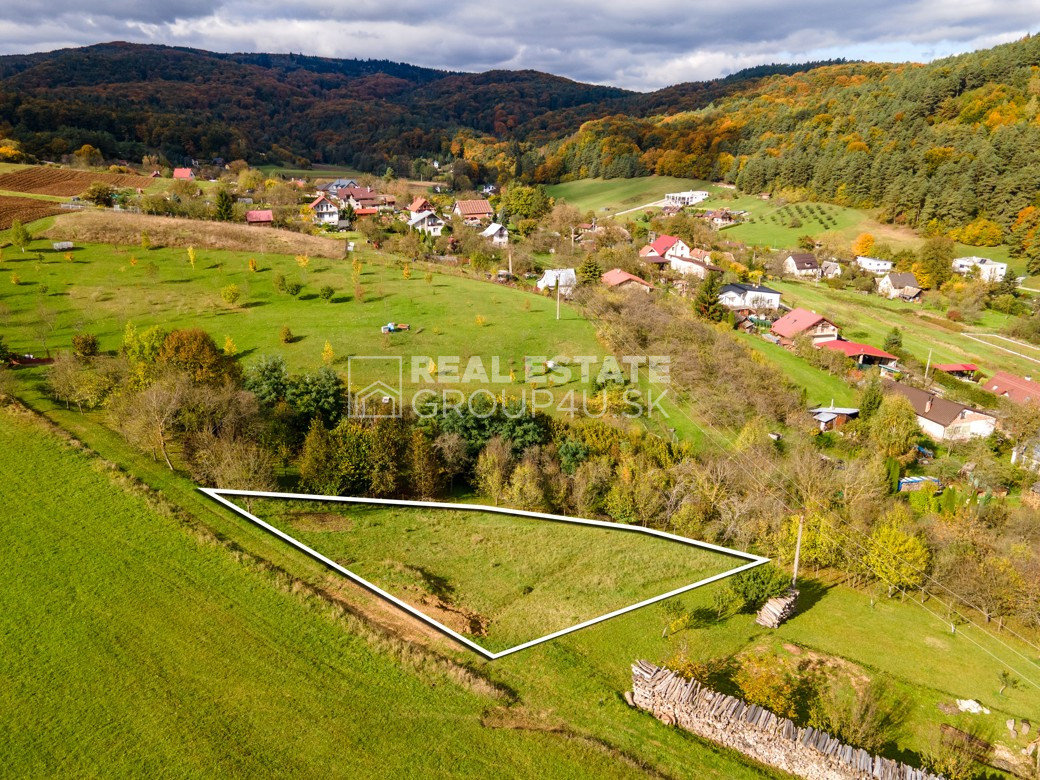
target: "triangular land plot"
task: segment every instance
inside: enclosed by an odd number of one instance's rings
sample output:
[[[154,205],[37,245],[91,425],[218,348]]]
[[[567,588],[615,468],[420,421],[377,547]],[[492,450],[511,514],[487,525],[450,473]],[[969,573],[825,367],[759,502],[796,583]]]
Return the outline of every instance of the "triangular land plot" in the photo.
[[[762,564],[768,559],[639,527],[485,506],[244,491],[203,489],[208,495],[303,552],[491,660],[506,655]]]

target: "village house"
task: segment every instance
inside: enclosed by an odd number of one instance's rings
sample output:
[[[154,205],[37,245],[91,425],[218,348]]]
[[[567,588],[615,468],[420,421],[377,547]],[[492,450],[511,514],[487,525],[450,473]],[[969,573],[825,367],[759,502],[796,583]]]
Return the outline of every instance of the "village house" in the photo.
[[[820,265],[814,255],[807,253],[796,253],[788,256],[783,263],[783,273],[802,278],[807,278],[818,279],[821,275],[821,270]]]
[[[974,269],[978,279],[990,283],[996,283],[1004,280],[1008,268],[1007,264],[995,261],[991,259],[977,256],[955,258],[952,262],[952,268],[955,273],[967,275]]]
[[[245,216],[247,225],[256,226],[273,226],[274,218],[272,210],[248,210]]]
[[[814,346],[844,353],[848,357],[860,366],[868,366],[877,365],[883,370],[895,370],[899,359],[894,355],[870,345],[837,339],[838,340],[820,342]]]
[[[719,229],[733,225],[737,221],[733,213],[726,209],[719,209],[710,211],[701,215],[712,227]]]
[[[959,379],[970,381],[974,380],[975,374],[978,370],[978,365],[971,363],[962,363],[940,364],[932,364],[932,369],[942,372]]]
[[[1040,400],[1040,383],[1033,382],[1030,377],[1020,377],[1003,371],[999,371],[983,385],[983,389],[1018,404],[1023,404]]]
[[[905,301],[921,301],[921,290],[914,274],[909,272],[899,272],[891,271],[877,282],[877,293],[890,299],[899,298]]]
[[[835,407],[833,401],[829,407],[820,407],[809,410],[813,418],[819,425],[820,432],[825,432],[838,429],[844,426],[849,420],[854,419],[859,415],[859,408]]]
[[[352,179],[338,178],[318,188],[330,196],[336,196],[339,190],[358,186],[357,180]]]
[[[174,168],[173,173],[173,179],[178,180],[192,180],[196,179],[194,171],[191,168],[183,167],[181,168]]]
[[[670,260],[674,257],[683,258],[690,257],[691,248],[680,239],[674,236],[662,234],[656,237],[654,241],[642,247],[639,253],[643,259],[652,262],[661,262]]]
[[[408,222],[409,228],[434,237],[441,236],[445,223],[432,211],[425,211],[413,216]]]
[[[604,273],[601,277],[601,282],[608,287],[615,289],[639,289],[645,292],[649,292],[653,289],[653,285],[637,276],[633,275],[618,268],[616,268]]]
[[[722,287],[719,296],[719,300],[722,305],[734,311],[776,310],[780,308],[781,293],[768,287],[737,283],[732,283]]]
[[[821,276],[826,279],[837,278],[842,275],[843,269],[839,263],[832,261],[823,261],[821,264]]]
[[[452,209],[452,213],[455,217],[462,218],[463,224],[474,226],[481,224],[485,220],[493,219],[494,211],[487,199],[476,199],[469,200],[456,201]]]
[[[339,189],[336,196],[342,203],[349,203],[355,211],[362,209],[372,209],[379,210],[386,207],[390,207],[396,202],[393,196],[385,196],[368,187],[353,186]]]
[[[870,273],[877,275],[887,274],[892,269],[893,265],[891,261],[865,256],[857,256],[854,261],[860,268]]]
[[[575,268],[567,268],[565,269],[549,269],[544,271],[542,276],[536,283],[537,289],[541,291],[550,290],[554,291],[559,284],[561,296],[568,297],[572,294],[577,285],[577,278]]]
[[[312,213],[312,219],[315,224],[324,225],[338,225],[339,219],[339,207],[328,198],[325,194],[320,194],[314,201],[309,204],[309,208]]]
[[[696,249],[692,249],[690,258],[682,258],[674,257],[670,259],[669,266],[672,270],[685,276],[692,276],[702,279],[706,279],[709,273],[723,273],[724,269],[710,262],[710,253]]]
[[[429,200],[421,196],[416,196],[408,207],[408,211],[412,217],[418,214],[429,211],[435,211],[434,207]]]
[[[839,329],[835,324],[825,317],[816,313],[803,308],[795,308],[773,323],[771,327],[771,333],[777,337],[780,344],[787,346],[793,344],[795,339],[802,335],[810,338],[814,346],[822,342],[835,340],[839,339]]]
[[[481,232],[481,236],[489,240],[493,246],[501,247],[507,245],[509,240],[508,230],[505,226],[495,222],[493,222]]]
[[[941,397],[927,391],[897,382],[885,382],[885,389],[903,396],[908,399],[913,407],[922,431],[936,441],[963,441],[973,438],[990,436],[996,426],[996,419],[993,415]]]
[[[705,200],[709,197],[709,193],[706,191],[689,190],[684,192],[669,193],[665,195],[665,206],[680,207],[695,205]]]

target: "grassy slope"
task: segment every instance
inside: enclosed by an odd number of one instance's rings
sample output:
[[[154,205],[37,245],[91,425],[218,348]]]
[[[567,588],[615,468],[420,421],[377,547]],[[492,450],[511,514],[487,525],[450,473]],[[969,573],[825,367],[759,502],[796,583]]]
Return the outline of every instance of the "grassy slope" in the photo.
[[[839,587],[824,590],[809,588],[805,614],[774,633],[755,626],[749,616],[740,616],[666,639],[661,632],[680,610],[710,607],[715,585],[702,590],[632,613],[490,664],[476,663],[516,690],[526,708],[583,733],[600,738],[673,774],[723,778],[757,776],[754,770],[742,768],[728,755],[628,709],[618,694],[629,686],[631,660],[640,657],[662,663],[684,646],[696,658],[739,653],[775,637],[894,678],[903,697],[912,702],[920,720],[907,726],[889,752],[923,751],[933,737],[937,703],[954,698],[977,698],[994,711],[985,721],[999,738],[1004,718],[1030,716],[1040,704],[1037,688],[1027,685],[998,697],[1000,664],[969,640],[984,641],[979,633],[950,635],[948,625],[910,604],[884,600],[873,606],[867,595]],[[99,416],[66,412],[42,398],[32,384],[36,370],[25,371],[21,391],[32,403],[128,470],[143,477],[200,520],[245,549],[336,594],[328,571],[236,516],[203,500],[188,481],[125,447],[119,436],[98,425]],[[363,609],[373,601],[362,593],[351,591],[340,594]],[[1016,665],[1023,661],[989,640],[987,648]],[[474,657],[443,641],[441,649],[472,662]]]
[[[400,355],[406,358],[405,381],[410,381],[406,362],[414,355],[460,355],[463,367],[471,355],[484,356],[486,370],[491,371],[490,356],[500,356],[502,374],[508,374],[511,359],[522,377],[524,355],[595,355],[603,353],[592,327],[572,308],[564,305],[562,320],[555,321],[555,303],[522,291],[455,276],[436,274],[428,284],[419,269],[406,281],[397,266],[367,261],[362,276],[364,303],[353,299],[350,262],[313,259],[303,271],[290,256],[253,253],[199,250],[194,272],[184,249],[119,249],[105,245],[88,245],[77,249],[70,264],[45,241],[35,241],[24,255],[8,247],[0,265],[0,298],[11,314],[6,329],[8,345],[19,351],[44,351],[34,327],[45,311],[56,325],[48,340],[51,348],[67,349],[77,328],[86,327],[99,336],[103,350],[118,349],[127,320],[143,327],[159,324],[166,328],[197,326],[211,333],[220,345],[230,335],[244,358],[281,352],[293,369],[311,369],[320,364],[323,345],[328,340],[345,371],[348,355]],[[298,299],[275,292],[272,280],[277,272],[307,284]],[[220,289],[230,284],[238,285],[243,295],[234,309],[221,302]],[[383,336],[379,327],[389,321],[409,323],[413,331]],[[317,290],[328,283],[338,290],[332,304],[318,298]],[[278,337],[283,324],[290,326],[297,341],[283,346]],[[248,271],[248,258],[256,256],[263,270],[254,274]],[[10,284],[11,273],[21,278],[20,286]],[[477,314],[487,319],[482,327],[476,323]]]
[[[450,683],[434,686],[409,673],[327,618],[238,564],[222,549],[194,541],[167,518],[156,515],[142,500],[124,493],[83,454],[71,450],[31,423],[5,414],[0,430],[0,503],[20,510],[5,515],[3,541],[5,565],[0,570],[0,722],[5,738],[5,772],[23,776],[75,775],[138,776],[262,775],[398,777],[407,774],[490,775],[506,764],[513,774],[536,777],[624,776],[636,773],[586,745],[548,734],[483,728],[480,718],[493,702]],[[24,488],[61,484],[62,490]]]
[[[431,593],[452,604],[487,618],[487,636],[473,638],[491,651],[505,649],[672,590],[745,563],[743,559],[640,534],[475,511],[465,512],[290,502],[275,500],[251,502],[250,512],[423,611],[422,598]]]
[[[717,189],[703,181],[662,176],[625,179],[586,179],[546,186],[549,195],[584,210],[616,212],[640,206],[663,198],[666,193],[694,189]]]
[[[754,351],[779,367],[786,377],[807,391],[806,402],[813,407],[817,405],[829,405],[832,400],[839,406],[848,405],[855,405],[857,393],[840,378],[813,366],[793,353],[777,345],[768,342],[756,335],[740,334],[739,338]]]
[[[785,305],[805,307],[831,317],[842,330],[842,336],[848,340],[859,341],[881,347],[888,332],[896,325],[903,330],[903,346],[924,364],[932,350],[932,362],[975,362],[989,375],[998,370],[1006,370],[1020,374],[1036,374],[1039,365],[994,347],[968,339],[962,333],[931,323],[930,318],[943,319],[942,313],[925,309],[918,305],[884,299],[878,296],[836,290],[801,282],[786,281],[769,283],[783,292]],[[992,332],[1003,325],[1004,315],[988,312],[979,326],[967,328],[965,332]]]

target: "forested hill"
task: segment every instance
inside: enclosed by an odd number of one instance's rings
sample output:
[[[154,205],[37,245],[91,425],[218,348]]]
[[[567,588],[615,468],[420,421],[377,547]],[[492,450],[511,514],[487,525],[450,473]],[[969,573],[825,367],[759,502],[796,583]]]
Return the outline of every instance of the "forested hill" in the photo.
[[[382,60],[343,60],[287,54],[225,54],[161,46],[112,43],[47,53],[0,57],[0,135],[18,139],[25,151],[41,159],[56,159],[88,142],[109,158],[140,159],[144,154],[159,153],[180,164],[187,157],[346,164],[381,172],[388,164],[403,172],[414,157],[445,157],[474,138],[480,147],[510,140],[514,159],[508,168],[532,174],[539,161],[532,148],[574,132],[583,122],[617,113],[675,112],[699,108],[757,78],[805,66],[772,65],[711,82],[682,85],[648,95],[584,83],[533,71],[492,71],[485,73],[452,73]]]
[[[698,110],[661,117],[615,116],[584,124],[574,135],[550,149],[536,173],[536,180],[547,182],[590,176],[628,176],[650,173],[728,180],[747,193],[772,192],[860,207],[881,207],[881,217],[982,246],[1009,240],[1015,248],[1040,256],[1040,38],[1032,38],[923,65],[842,64],[744,84],[743,89]]]

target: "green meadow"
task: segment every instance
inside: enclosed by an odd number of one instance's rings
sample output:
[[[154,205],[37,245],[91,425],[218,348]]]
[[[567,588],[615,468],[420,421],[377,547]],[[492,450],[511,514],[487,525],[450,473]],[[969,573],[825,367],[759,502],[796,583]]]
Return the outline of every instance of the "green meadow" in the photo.
[[[247,511],[488,649],[498,652],[746,564],[748,560],[646,534],[471,510],[422,509],[275,499],[252,499]]]

